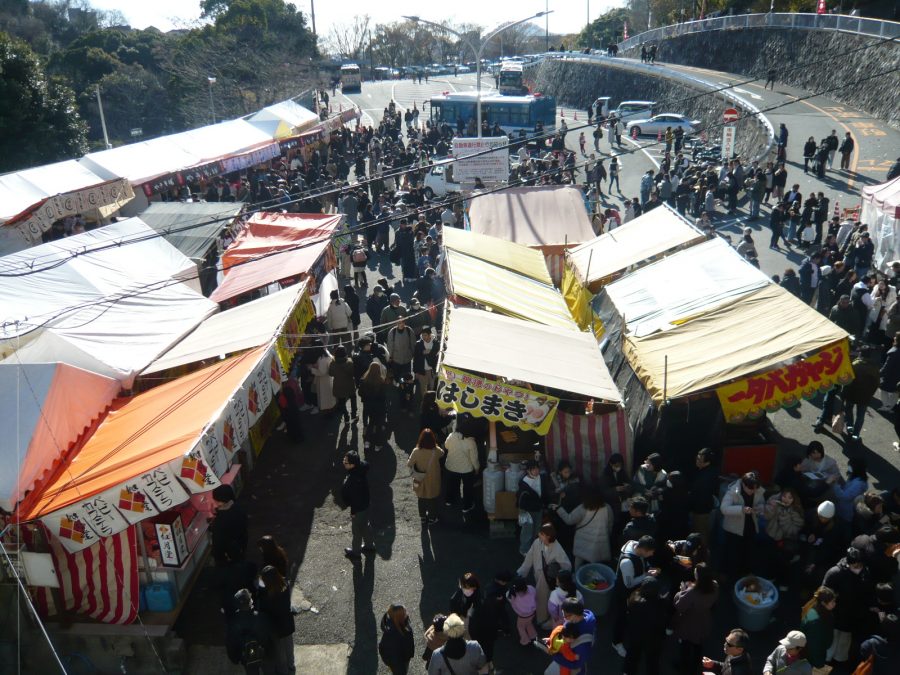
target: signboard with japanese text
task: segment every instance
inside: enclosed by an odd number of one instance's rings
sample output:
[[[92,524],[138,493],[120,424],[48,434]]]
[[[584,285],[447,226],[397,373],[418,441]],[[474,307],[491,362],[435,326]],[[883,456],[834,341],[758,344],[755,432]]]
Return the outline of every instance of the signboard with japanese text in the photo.
[[[507,181],[509,177],[509,162],[508,139],[505,135],[498,137],[466,138],[457,137],[452,140],[452,155],[459,160],[455,163],[454,172],[454,181],[461,183],[473,183],[475,178],[479,178],[485,183],[493,183]]]
[[[283,369],[289,372],[294,353],[299,346],[306,327],[315,315],[315,310],[308,292],[304,292],[302,296],[285,323],[283,328],[276,340],[275,351]]]
[[[773,412],[783,407],[797,406],[803,399],[810,400],[820,393],[826,392],[834,387],[846,384],[853,380],[854,374],[846,340],[828,347],[805,359],[719,387],[716,391],[722,407],[726,421],[734,423],[757,418],[766,412]]]
[[[722,128],[722,136],[721,155],[724,160],[729,160],[733,158],[736,138],[736,127],[733,125],[727,125]]]
[[[161,516],[164,512],[189,500],[191,495],[209,491],[221,484],[221,478],[231,467],[236,452],[250,437],[251,429],[263,416],[280,389],[283,375],[274,346],[266,351],[243,383],[224,404],[220,416],[206,426],[189,452],[146,473],[39,518],[69,553],[87,548],[102,538],[114,535],[143,520]],[[174,550],[176,554],[179,542],[173,538]]]
[[[466,413],[525,430],[532,430],[541,435],[547,435],[557,410],[559,399],[523,388],[494,381],[467,372],[444,366],[440,371],[436,390],[438,407],[452,409],[459,413]]]
[[[181,566],[188,557],[189,552],[183,527],[180,518],[176,517],[164,523],[155,523],[155,530],[159,546],[161,561],[164,566]]]

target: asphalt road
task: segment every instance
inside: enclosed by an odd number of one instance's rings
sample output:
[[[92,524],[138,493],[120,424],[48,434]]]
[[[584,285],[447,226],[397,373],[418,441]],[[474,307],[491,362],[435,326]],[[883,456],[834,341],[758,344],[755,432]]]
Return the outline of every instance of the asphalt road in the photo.
[[[304,664],[297,672],[360,673],[387,672],[377,656],[378,624],[389,603],[402,601],[409,609],[416,635],[416,655],[410,672],[420,672],[424,628],[436,612],[445,612],[459,574],[472,570],[485,580],[502,568],[516,569],[520,561],[514,540],[489,538],[484,515],[464,519],[458,510],[445,509],[440,525],[424,530],[420,527],[405,461],[415,442],[416,421],[393,407],[390,418],[396,434],[390,439],[392,450],[368,454],[378,554],[354,565],[341,555],[350,540],[348,513],[339,509],[334,499],[344,474],[339,459],[347,448],[362,448],[358,425],[348,428],[319,416],[305,416],[307,441],[295,447],[279,432],[271,439],[248,480],[241,500],[251,517],[251,539],[270,532],[285,544],[291,560],[295,602],[306,610],[297,617],[295,639]],[[804,193],[820,189],[846,206],[855,203],[860,185],[883,181],[886,160],[899,154],[900,134],[882,127],[854,126],[871,120],[855,110],[838,114],[832,101],[817,99],[808,103],[792,103],[771,116],[776,127],[781,120],[791,129],[789,182],[799,182]],[[209,577],[202,577],[176,629],[190,647],[189,673],[231,673],[222,658],[223,620],[210,600]],[[861,454],[868,458],[874,487],[895,486],[900,478],[900,457],[890,445],[896,438],[889,421],[873,408],[866,418],[861,445],[849,446],[828,432],[817,436],[843,467],[850,456]],[[795,163],[806,135],[819,137],[836,127],[841,135],[844,123],[852,130],[862,151],[852,174],[830,172],[823,184],[807,175]],[[403,106],[418,105],[431,94],[474,86],[474,75],[413,84],[408,81],[363,84],[363,91],[348,98],[370,116],[378,117],[391,98]],[[781,453],[799,451],[814,437],[810,425],[818,410],[805,402],[799,409],[769,416],[780,437]],[[494,661],[502,673],[542,673],[548,659],[529,648],[520,648],[514,639],[499,640]],[[797,599],[789,593],[777,613],[778,622],[753,637],[751,652],[758,666],[788,627],[795,627],[799,616]],[[621,673],[621,661],[609,645],[609,621],[603,618],[591,673]],[[720,628],[707,645],[707,654],[719,655],[724,631],[736,623],[730,589],[723,587],[715,624]],[[623,186],[626,194],[635,195],[640,174],[652,165],[654,151],[635,153],[624,160]],[[762,267],[769,275],[800,263],[799,256],[768,251],[765,231],[758,238]],[[370,285],[384,275],[406,301],[411,294],[384,256],[370,262]],[[765,105],[789,100],[803,93],[781,86],[767,93],[753,84],[740,87],[760,97]],[[669,672],[675,647],[671,638],[662,659],[664,673]],[[720,219],[721,228],[735,232],[744,224],[733,219]],[[717,82],[732,81],[730,75],[701,73]],[[884,131],[885,136],[862,135],[864,128]],[[570,135],[570,144],[577,147],[577,133]],[[764,219],[750,226],[762,231]],[[333,103],[348,104],[339,94]]]

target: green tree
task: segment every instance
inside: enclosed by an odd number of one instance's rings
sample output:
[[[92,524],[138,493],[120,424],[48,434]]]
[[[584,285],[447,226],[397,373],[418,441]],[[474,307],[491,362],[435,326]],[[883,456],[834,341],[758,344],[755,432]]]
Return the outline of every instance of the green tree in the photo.
[[[576,44],[582,48],[587,47],[598,49],[605,48],[609,43],[617,42],[622,39],[624,25],[626,21],[631,25],[630,11],[626,8],[615,8],[601,15],[579,33],[576,39]]]
[[[71,158],[83,154],[86,149],[86,126],[78,114],[73,91],[55,78],[48,78],[39,59],[25,43],[12,39],[4,33],[0,33],[0,100],[5,102],[0,108],[0,173]]]

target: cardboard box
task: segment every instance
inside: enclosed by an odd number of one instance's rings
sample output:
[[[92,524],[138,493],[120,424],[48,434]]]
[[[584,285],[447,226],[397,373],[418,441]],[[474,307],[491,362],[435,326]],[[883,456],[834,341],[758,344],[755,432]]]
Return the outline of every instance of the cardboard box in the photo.
[[[518,519],[517,496],[517,492],[501,491],[497,491],[495,499],[495,512],[492,514],[494,519]]]

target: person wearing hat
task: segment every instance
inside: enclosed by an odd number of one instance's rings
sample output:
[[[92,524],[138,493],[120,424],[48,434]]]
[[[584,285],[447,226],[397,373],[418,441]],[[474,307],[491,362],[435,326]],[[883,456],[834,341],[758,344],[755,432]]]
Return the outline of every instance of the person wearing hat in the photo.
[[[749,645],[749,636],[743,629],[732,629],[726,637],[724,644],[725,660],[716,662],[708,657],[703,657],[702,666],[704,670],[720,675],[755,675],[750,657],[746,650]]]
[[[844,557],[825,574],[822,584],[833,590],[837,596],[838,602],[834,611],[834,634],[832,644],[828,651],[828,659],[837,663],[846,664],[849,658],[851,644],[855,635],[857,639],[861,637],[860,632],[869,625],[870,608],[874,603],[874,586],[868,569],[864,562],[862,553],[857,549],[852,547],[847,549]]]
[[[372,288],[372,293],[367,300],[366,305],[366,312],[373,326],[379,325],[381,315],[384,309],[388,306],[389,302],[382,285],[377,285]]]
[[[764,666],[763,675],[812,675],[812,667],[803,654],[807,642],[805,634],[796,630],[792,630],[781,640],[775,649],[768,657]]]
[[[451,614],[444,620],[443,632],[447,637],[446,643],[434,651],[431,656],[428,667],[428,675],[477,675],[482,672],[487,663],[483,649],[476,640],[465,640],[466,627],[463,619],[455,614]]]
[[[391,293],[389,299],[389,303],[382,311],[376,329],[376,336],[379,343],[385,344],[389,330],[396,324],[398,320],[405,317],[407,313],[405,308],[402,306],[399,294],[395,293]]]
[[[835,522],[836,508],[833,502],[825,500],[816,507],[816,518],[801,532],[800,537],[802,545],[802,556],[804,563],[803,573],[809,589],[818,584],[834,560],[839,556],[843,540],[841,536],[840,529]]]

